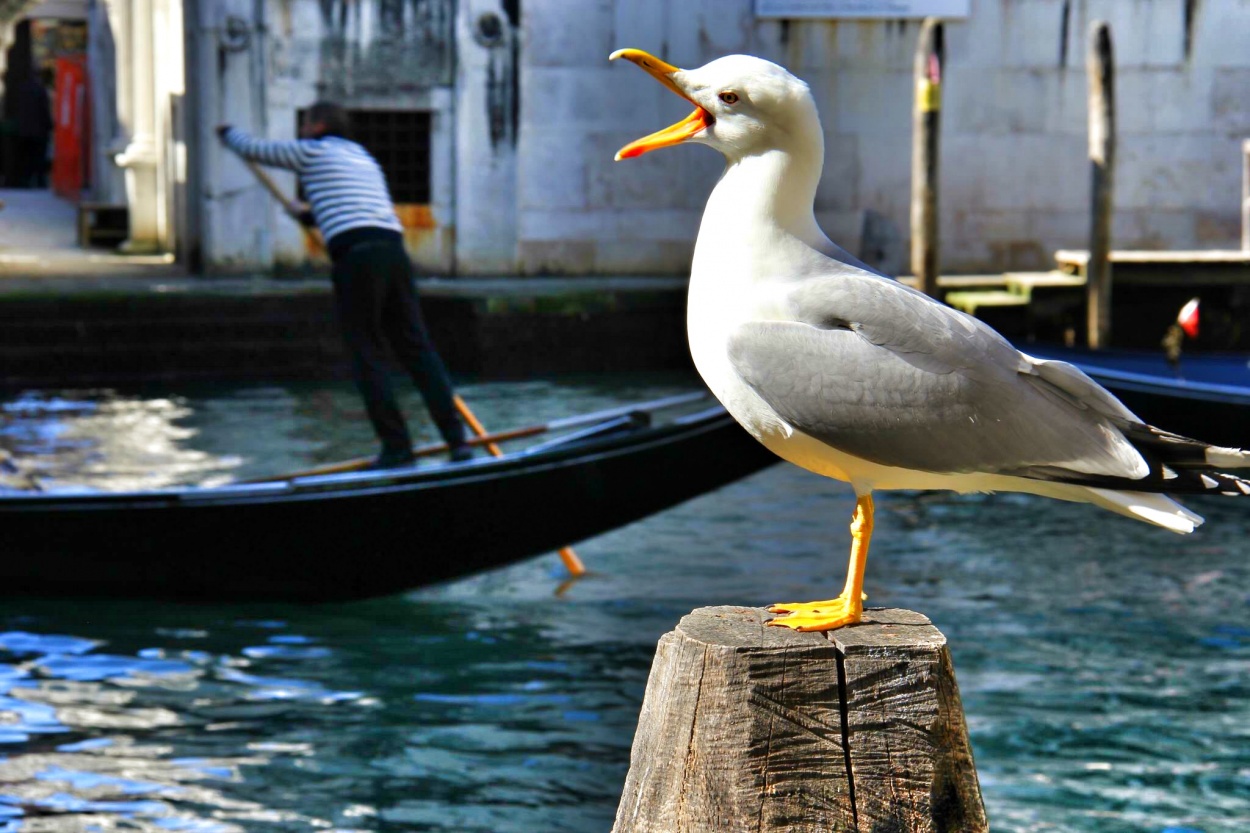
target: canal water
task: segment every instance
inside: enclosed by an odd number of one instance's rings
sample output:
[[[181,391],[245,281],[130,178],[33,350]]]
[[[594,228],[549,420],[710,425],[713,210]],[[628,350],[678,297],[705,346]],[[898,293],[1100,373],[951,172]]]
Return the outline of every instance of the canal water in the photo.
[[[688,504],[576,546],[593,574],[570,586],[555,554],[443,586],[371,601],[326,605],[209,605],[46,599],[0,601],[0,831],[454,831],[458,833],[588,833],[611,828],[655,641],[692,607],[822,597],[841,588],[853,498],[845,486],[781,464]],[[872,604],[913,608],[928,614],[949,637],[991,825],[994,831],[1232,833],[1250,828],[1250,503],[1212,497],[1190,502],[1209,524],[1184,538],[1087,507],[1026,497],[881,493],[866,589]],[[49,489],[115,489],[229,481],[370,453],[374,443],[354,393],[343,385],[307,385],[148,392],[36,392],[0,400],[0,443]],[[460,390],[488,427],[513,426],[693,389],[692,377],[616,377],[466,385]],[[415,431],[434,438],[417,398],[407,405]]]

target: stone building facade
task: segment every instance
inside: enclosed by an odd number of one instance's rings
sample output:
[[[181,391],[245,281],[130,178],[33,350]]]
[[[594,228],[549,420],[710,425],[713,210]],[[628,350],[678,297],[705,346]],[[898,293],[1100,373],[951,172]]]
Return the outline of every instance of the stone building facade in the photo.
[[[812,85],[826,132],[826,168],[817,199],[817,215],[832,238],[894,273],[907,267],[913,56],[919,21],[757,20],[750,0],[669,3],[661,0],[532,1],[522,19],[522,110],[518,152],[518,271],[679,272],[685,269],[702,205],[721,167],[715,153],[702,147],[672,150],[613,165],[614,149],[685,114],[681,102],[632,68],[608,65],[602,57],[616,47],[642,47],[679,66],[693,66],[731,52],[750,52],[780,62]],[[1235,0],[971,0],[969,17],[947,24],[941,163],[941,241],[945,270],[964,272],[1051,267],[1054,249],[1085,247],[1090,217],[1085,58],[1088,27],[1096,18],[1110,22],[1116,54],[1119,140],[1114,245],[1118,248],[1237,248],[1242,141],[1250,131],[1250,2]]]
[[[825,126],[827,161],[816,213],[832,238],[893,273],[907,268],[913,52],[920,25],[916,19],[775,19],[759,16],[753,0],[87,0],[111,37],[92,36],[99,64],[116,67],[112,94],[99,72],[104,112],[113,101],[116,121],[100,164],[120,165],[112,189],[124,181],[134,225],[132,246],[171,250],[210,273],[301,270],[320,262],[317,247],[275,205],[245,167],[218,146],[212,127],[226,121],[271,138],[294,137],[300,110],[323,96],[349,107],[389,172],[412,255],[428,273],[444,275],[681,275],[687,270],[701,211],[722,164],[708,148],[680,148],[614,164],[615,149],[685,115],[685,105],[634,68],[607,63],[608,53],[624,46],[646,49],[679,66],[695,66],[727,53],[748,52],[780,62],[812,85]],[[1114,245],[1118,248],[1232,248],[1238,246],[1241,143],[1250,130],[1250,0],[968,0],[969,15],[947,25],[941,170],[941,240],[945,272],[1049,267],[1053,249],[1084,247],[1088,223],[1089,172],[1086,157],[1086,36],[1092,20],[1109,21],[1116,51],[1119,139]],[[279,185],[294,192],[293,177],[278,175]]]

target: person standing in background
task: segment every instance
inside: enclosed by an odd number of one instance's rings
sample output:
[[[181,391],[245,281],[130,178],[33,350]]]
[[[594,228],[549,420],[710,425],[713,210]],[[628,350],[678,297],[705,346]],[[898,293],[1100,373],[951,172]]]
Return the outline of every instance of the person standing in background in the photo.
[[[54,125],[51,103],[47,85],[50,71],[45,69],[27,76],[13,91],[14,103],[13,115],[16,141],[16,186],[22,188],[47,188],[48,146]]]
[[[413,464],[412,440],[390,382],[385,350],[388,344],[416,385],[455,462],[472,458],[464,425],[455,408],[453,390],[446,367],[431,342],[421,314],[412,265],[403,244],[402,227],[396,215],[383,172],[374,158],[360,145],[348,139],[349,121],[345,109],[330,102],[317,102],[305,113],[298,140],[262,140],[226,124],[216,129],[225,145],[244,159],[297,172],[308,198],[310,209],[295,219],[320,229],[332,262],[332,278],[339,320],[351,358],[354,380],[365,402],[367,412],[382,447],[373,467],[390,468]]]

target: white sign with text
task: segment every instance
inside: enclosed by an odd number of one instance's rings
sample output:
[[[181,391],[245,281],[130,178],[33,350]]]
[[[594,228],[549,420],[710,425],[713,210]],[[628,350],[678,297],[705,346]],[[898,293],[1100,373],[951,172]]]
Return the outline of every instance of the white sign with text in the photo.
[[[941,18],[966,18],[969,14],[970,0],[755,0],[755,13],[758,18],[844,18],[885,19],[934,17]]]

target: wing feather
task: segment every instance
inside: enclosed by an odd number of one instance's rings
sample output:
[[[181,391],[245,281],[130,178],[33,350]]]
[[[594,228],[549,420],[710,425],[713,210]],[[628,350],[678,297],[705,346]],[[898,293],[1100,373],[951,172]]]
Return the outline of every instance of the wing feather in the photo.
[[[730,336],[729,359],[739,376],[790,425],[848,453],[885,465],[941,473],[985,472],[1028,476],[1031,469],[1049,478],[1062,471],[1122,478],[1144,478],[1150,468],[1117,426],[1137,419],[1112,396],[1069,364],[1038,361],[1024,355],[985,324],[886,278],[841,275],[833,279],[815,278],[798,282],[786,297],[792,321],[754,321],[742,325]]]

